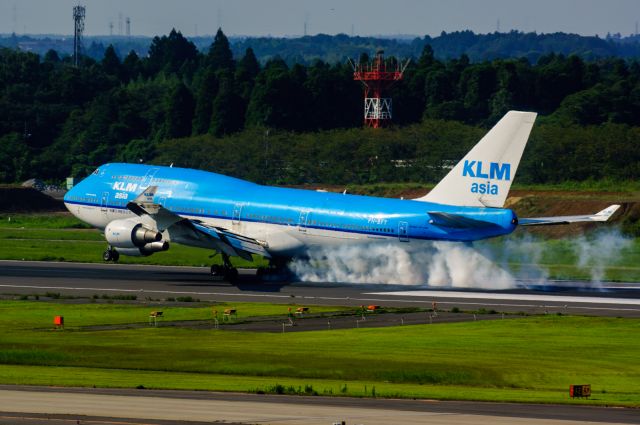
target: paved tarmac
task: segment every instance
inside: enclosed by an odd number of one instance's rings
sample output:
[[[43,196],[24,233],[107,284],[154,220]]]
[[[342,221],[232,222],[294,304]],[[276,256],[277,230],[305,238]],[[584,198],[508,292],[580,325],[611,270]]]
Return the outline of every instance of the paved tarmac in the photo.
[[[365,425],[414,424],[468,425],[477,423],[542,425],[553,424],[640,424],[640,415],[637,409],[616,409],[585,406],[463,402],[448,402],[425,400],[400,400],[285,396],[179,391],[87,389],[62,389],[42,387],[15,387],[1,386],[0,391],[0,413],[0,424],[56,424],[60,423],[105,424],[163,424],[225,423],[287,425],[291,424],[326,425],[344,422],[348,425],[361,424]]]
[[[337,284],[333,283],[294,283],[260,282],[255,275],[255,270],[241,270],[241,277],[237,284],[212,280],[206,268],[153,266],[6,261],[0,261],[0,294],[42,294],[52,292],[78,296],[134,294],[140,299],[147,297],[164,299],[169,297],[190,296],[206,301],[254,301],[318,305],[366,305],[375,304],[387,307],[412,307],[431,308],[434,302],[442,309],[478,310],[482,308],[507,313],[523,312],[533,314],[560,313],[608,316],[640,317],[640,286],[636,284],[605,283],[595,289],[582,282],[553,282],[543,286],[520,281],[522,288],[505,291],[484,291],[465,289],[433,289],[410,286]]]
[[[138,424],[161,425],[210,423],[217,421],[229,424],[331,424],[338,423],[371,425],[382,424],[436,424],[461,425],[481,423],[504,424],[539,424],[640,423],[640,412],[636,409],[612,409],[583,406],[562,406],[461,402],[442,402],[423,400],[390,400],[281,396],[171,391],[44,388],[0,386],[0,424]],[[327,283],[260,283],[252,270],[242,270],[239,284],[212,281],[205,268],[4,261],[0,261],[0,294],[41,294],[55,292],[78,296],[134,294],[139,297],[165,298],[189,295],[207,301],[258,301],[280,303],[343,305],[365,305],[376,304],[391,307],[414,307],[431,308],[434,301],[441,310],[456,307],[465,310],[487,309],[502,312],[556,313],[640,317],[640,289],[634,284],[605,284],[604,289],[594,290],[579,282],[557,282],[544,286],[535,286],[522,282],[523,288],[507,291],[449,290],[402,286],[358,285]],[[426,316],[416,316],[416,320],[426,320]]]

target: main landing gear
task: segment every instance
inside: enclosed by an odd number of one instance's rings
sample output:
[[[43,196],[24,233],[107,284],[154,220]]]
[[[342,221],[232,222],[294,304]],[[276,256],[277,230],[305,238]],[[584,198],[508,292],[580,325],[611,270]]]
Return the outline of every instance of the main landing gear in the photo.
[[[231,263],[227,254],[222,253],[223,265],[216,264],[211,266],[211,276],[215,278],[220,278],[227,281],[234,282],[238,277],[238,270]]]
[[[269,262],[269,266],[265,267],[258,268],[257,273],[257,277],[263,281],[288,281],[292,279],[292,274],[287,267],[288,259],[275,259],[271,258]]]
[[[103,260],[106,262],[117,262],[119,259],[119,254],[113,247],[109,246],[108,247],[103,253]]]

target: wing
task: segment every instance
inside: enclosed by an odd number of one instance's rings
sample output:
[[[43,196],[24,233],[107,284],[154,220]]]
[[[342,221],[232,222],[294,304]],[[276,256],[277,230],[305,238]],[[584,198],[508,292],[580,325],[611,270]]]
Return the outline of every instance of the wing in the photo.
[[[220,227],[210,226],[199,220],[192,220],[184,218],[172,212],[161,205],[152,201],[157,191],[157,186],[150,186],[132,201],[127,204],[127,208],[141,218],[144,222],[155,227],[161,232],[168,230],[172,239],[180,243],[186,243],[204,248],[213,249],[231,256],[238,256],[252,262],[251,254],[257,254],[268,258],[272,257],[265,248],[265,243],[228,230]]]
[[[544,225],[556,225],[583,222],[606,222],[621,206],[616,204],[617,205],[612,205],[601,211],[593,215],[562,216],[552,217],[524,218],[519,218],[519,224],[523,226]]]

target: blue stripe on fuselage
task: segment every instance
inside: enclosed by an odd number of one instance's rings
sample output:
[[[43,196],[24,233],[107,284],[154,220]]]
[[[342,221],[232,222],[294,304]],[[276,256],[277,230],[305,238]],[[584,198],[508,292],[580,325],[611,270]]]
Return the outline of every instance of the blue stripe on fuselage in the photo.
[[[511,210],[502,209],[450,206],[413,201],[265,186],[226,176],[198,170],[133,164],[114,164],[103,165],[93,174],[74,187],[65,197],[65,203],[110,208],[125,209],[126,205],[150,185],[159,186],[154,200],[177,214],[198,217],[264,223],[296,227],[300,225],[307,230],[324,230],[381,236],[398,237],[400,222],[407,223],[409,239],[420,239],[470,241],[510,233],[516,226],[511,222],[515,216]],[[437,211],[460,215],[477,220],[493,223],[497,226],[484,229],[445,229],[429,223],[428,211]]]

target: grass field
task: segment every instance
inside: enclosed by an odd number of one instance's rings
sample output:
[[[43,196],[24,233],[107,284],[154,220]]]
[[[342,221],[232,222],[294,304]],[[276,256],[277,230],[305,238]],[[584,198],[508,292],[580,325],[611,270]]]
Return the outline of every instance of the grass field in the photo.
[[[0,215],[0,259],[11,260],[91,262],[102,262],[102,253],[107,246],[102,234],[69,214],[63,213],[48,214],[4,214]],[[170,254],[166,253],[155,254],[147,257],[135,257],[121,256],[119,262],[126,264],[178,265],[193,266],[208,266],[215,263],[221,263],[221,257],[210,258],[212,251],[172,244]],[[265,260],[256,256],[253,264],[235,256],[231,261],[238,267],[254,267],[267,264]]]
[[[0,384],[20,384],[197,389],[209,390],[424,398],[620,405],[640,407],[640,338],[640,321],[631,319],[552,316],[446,324],[409,326],[389,328],[304,332],[278,334],[168,327],[89,331],[78,326],[145,322],[149,310],[163,309],[167,320],[205,320],[217,306],[174,307],[107,304],[67,304],[50,302],[2,301],[0,305]],[[283,316],[286,306],[262,304],[234,304],[242,317],[278,314]],[[591,383],[594,394],[590,400],[568,400],[568,385]],[[63,313],[67,327],[65,331],[52,331],[52,317]],[[327,306],[325,311],[342,309]]]

